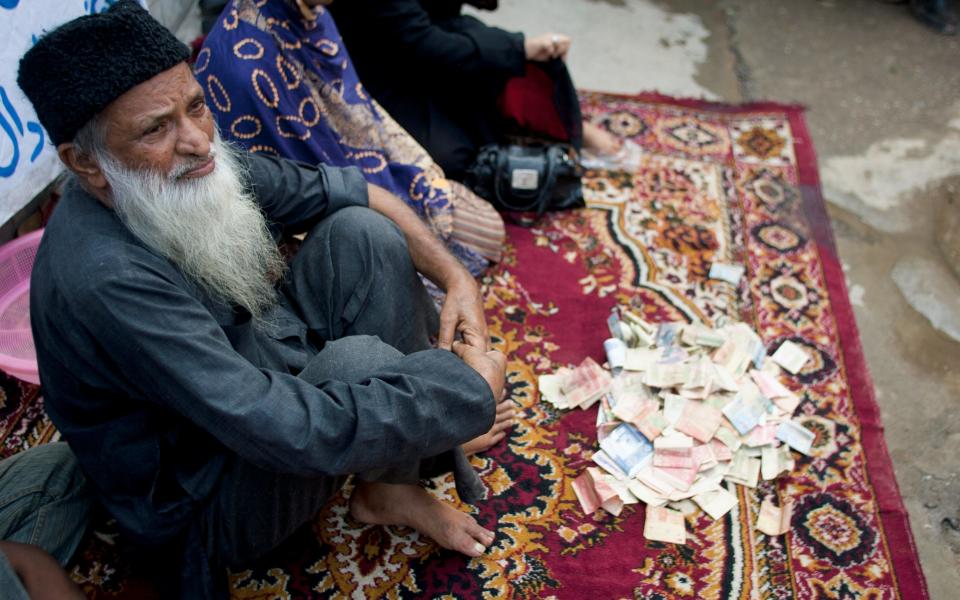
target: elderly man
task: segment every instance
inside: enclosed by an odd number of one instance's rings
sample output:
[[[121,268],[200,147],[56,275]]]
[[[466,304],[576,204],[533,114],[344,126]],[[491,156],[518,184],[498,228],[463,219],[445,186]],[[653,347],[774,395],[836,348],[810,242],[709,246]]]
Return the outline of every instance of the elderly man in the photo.
[[[453,470],[462,500],[475,501],[483,489],[459,445],[491,429],[504,385],[505,357],[489,349],[477,284],[400,200],[365,182],[359,171],[238,154],[219,140],[202,91],[185,62],[188,50],[134,2],[123,0],[103,14],[78,18],[45,35],[21,60],[18,79],[73,177],[47,229],[36,259],[31,289],[31,317],[47,408],[104,502],[132,542],[151,549],[183,548],[181,596],[220,595],[226,590],[223,572],[209,569],[251,560],[273,548],[314,515],[351,474],[359,474],[351,499],[352,516],[365,523],[408,525],[448,548],[477,557],[495,537],[468,515],[434,498],[416,484],[420,477]],[[275,235],[311,231],[288,271],[276,248]],[[422,273],[448,292],[439,318],[416,273]],[[214,90],[213,102],[230,102],[228,90]],[[428,337],[439,330],[440,349],[432,349]]]

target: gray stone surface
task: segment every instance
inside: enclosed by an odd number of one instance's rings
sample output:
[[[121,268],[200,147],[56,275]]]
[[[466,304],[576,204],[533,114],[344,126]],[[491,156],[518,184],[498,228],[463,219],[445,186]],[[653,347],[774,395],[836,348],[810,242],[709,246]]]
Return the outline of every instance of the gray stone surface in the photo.
[[[960,180],[958,183],[947,186],[941,201],[936,228],[936,241],[946,263],[953,270],[956,277],[960,278]]]

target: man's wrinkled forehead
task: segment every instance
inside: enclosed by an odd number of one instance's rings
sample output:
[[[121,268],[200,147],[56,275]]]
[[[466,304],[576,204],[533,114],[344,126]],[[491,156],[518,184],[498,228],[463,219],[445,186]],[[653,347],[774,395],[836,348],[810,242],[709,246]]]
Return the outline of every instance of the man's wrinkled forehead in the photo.
[[[189,106],[198,101],[204,101],[203,89],[195,80],[189,67],[185,61],[172,68],[158,74],[126,91],[107,106],[99,116],[110,127],[133,128],[145,126],[156,121],[173,116],[178,109]]]

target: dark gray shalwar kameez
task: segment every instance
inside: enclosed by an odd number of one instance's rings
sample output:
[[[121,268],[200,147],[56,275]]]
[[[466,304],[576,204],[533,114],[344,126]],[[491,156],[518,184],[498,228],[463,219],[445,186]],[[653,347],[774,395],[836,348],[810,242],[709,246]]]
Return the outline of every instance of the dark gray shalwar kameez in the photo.
[[[253,326],[249,314],[211,299],[167,260],[147,249],[125,229],[114,213],[76,186],[69,186],[48,226],[36,258],[31,287],[31,316],[47,410],[125,534],[138,546],[161,551],[183,548],[181,595],[221,595],[225,590],[221,566],[251,560],[274,547],[312,517],[351,472],[367,480],[414,484],[420,476],[453,470],[462,499],[476,501],[483,488],[458,446],[492,427],[495,405],[490,388],[478,374],[450,352],[429,348],[428,334],[436,331],[437,315],[411,263],[402,233],[391,221],[366,208],[366,183],[358,170],[306,165],[253,155],[248,159],[250,183],[276,234],[311,230],[283,283],[281,303],[268,315],[269,327]]]

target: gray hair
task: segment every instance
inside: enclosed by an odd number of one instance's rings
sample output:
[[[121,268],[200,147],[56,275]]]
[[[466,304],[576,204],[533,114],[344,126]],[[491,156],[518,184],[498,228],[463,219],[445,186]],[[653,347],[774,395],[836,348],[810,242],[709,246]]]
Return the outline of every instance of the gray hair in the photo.
[[[96,115],[78,130],[73,139],[73,143],[80,154],[99,159],[106,154],[106,127],[100,115]]]

